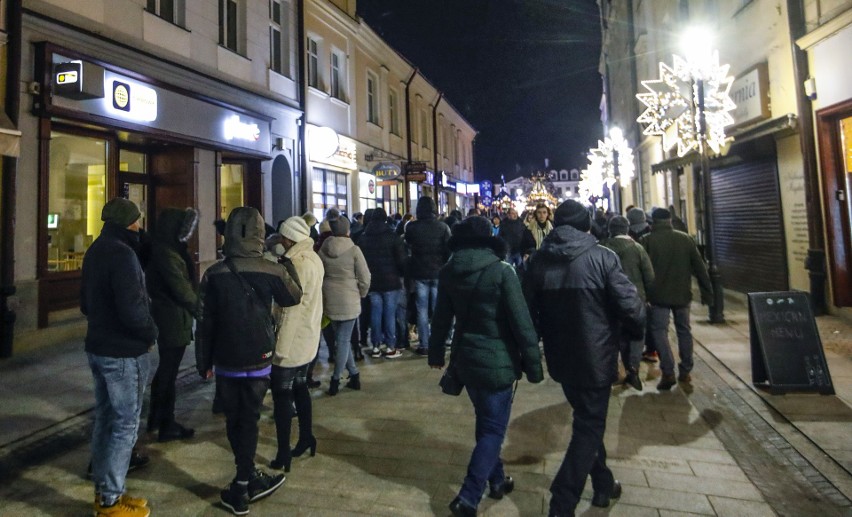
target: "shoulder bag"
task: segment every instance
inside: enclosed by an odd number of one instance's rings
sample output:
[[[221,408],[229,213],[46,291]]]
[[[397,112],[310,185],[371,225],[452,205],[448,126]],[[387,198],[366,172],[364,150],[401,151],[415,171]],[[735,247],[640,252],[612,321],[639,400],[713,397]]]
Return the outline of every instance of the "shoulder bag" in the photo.
[[[269,311],[258,293],[244,277],[238,272],[230,259],[225,259],[224,262],[228,268],[239,280],[247,296],[252,299],[254,304],[258,306],[258,310],[263,314],[264,330],[266,335],[267,341],[274,351],[277,340],[277,327],[276,322],[270,310]]]

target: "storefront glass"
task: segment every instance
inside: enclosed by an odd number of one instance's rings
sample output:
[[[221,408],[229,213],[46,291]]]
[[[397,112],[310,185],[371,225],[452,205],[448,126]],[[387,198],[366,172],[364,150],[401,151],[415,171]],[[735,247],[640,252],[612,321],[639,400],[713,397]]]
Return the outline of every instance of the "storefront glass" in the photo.
[[[350,215],[348,208],[348,181],[347,174],[319,168],[313,168],[312,195],[312,211],[318,220],[322,221],[328,208],[334,207],[338,208],[341,212],[345,212]]]
[[[222,164],[220,171],[220,218],[226,220],[228,216],[233,209],[244,205],[245,193],[245,168],[243,164]]]
[[[845,187],[847,199],[852,192],[852,117],[848,117],[840,121],[840,136],[844,168],[844,175],[846,183]],[[847,219],[852,222],[852,203],[846,203],[847,211]]]
[[[54,272],[79,270],[82,266],[82,259],[87,248],[100,233],[102,227],[101,212],[106,201],[107,189],[106,169],[108,148],[108,142],[103,139],[51,132],[48,201],[47,232],[47,269]]]
[[[374,175],[361,171],[359,174],[359,210],[362,212],[376,207],[377,197],[381,197],[381,187],[376,187],[376,179]]]

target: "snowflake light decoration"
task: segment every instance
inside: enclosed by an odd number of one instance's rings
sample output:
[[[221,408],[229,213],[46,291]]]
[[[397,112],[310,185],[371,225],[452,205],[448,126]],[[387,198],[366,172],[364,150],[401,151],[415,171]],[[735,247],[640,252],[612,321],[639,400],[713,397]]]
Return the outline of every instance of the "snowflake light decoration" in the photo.
[[[719,153],[725,141],[725,127],[734,123],[730,113],[737,107],[728,94],[734,78],[728,75],[729,65],[719,65],[718,52],[713,51],[707,65],[700,68],[693,65],[678,55],[673,55],[673,66],[669,67],[664,63],[659,63],[660,79],[641,81],[648,92],[636,94],[637,99],[647,107],[636,121],[646,125],[644,135],[662,135],[664,147],[669,150],[676,146],[678,156],[683,156],[701,146],[699,131],[700,125],[698,81],[704,81],[704,112],[706,124],[706,143],[714,152]]]

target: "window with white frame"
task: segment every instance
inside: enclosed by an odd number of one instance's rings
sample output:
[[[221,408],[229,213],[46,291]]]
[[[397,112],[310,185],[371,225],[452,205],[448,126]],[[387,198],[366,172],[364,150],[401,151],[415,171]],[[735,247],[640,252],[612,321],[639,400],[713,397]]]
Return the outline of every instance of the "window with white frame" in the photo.
[[[289,38],[287,37],[289,24],[289,12],[288,5],[283,0],[269,0],[269,37],[270,59],[270,69],[277,73],[289,76]]]
[[[241,36],[240,25],[240,2],[237,0],[219,0],[219,44],[235,52],[240,52],[239,40]]]
[[[342,100],[345,100],[345,57],[342,53],[333,50],[330,55],[331,65],[330,90],[330,95],[335,98]]]
[[[307,38],[307,78],[308,86],[319,88],[319,75],[318,71],[319,59],[318,49],[319,45],[317,40],[310,37]]]
[[[399,126],[399,118],[398,113],[399,111],[397,103],[397,93],[394,89],[389,89],[388,96],[388,112],[390,133],[396,135],[400,135]]]
[[[367,120],[372,123],[378,125],[379,121],[378,93],[379,87],[378,78],[374,73],[367,71]]]
[[[171,23],[181,26],[185,26],[185,5],[184,0],[147,0],[147,5],[146,10],[151,13]]]

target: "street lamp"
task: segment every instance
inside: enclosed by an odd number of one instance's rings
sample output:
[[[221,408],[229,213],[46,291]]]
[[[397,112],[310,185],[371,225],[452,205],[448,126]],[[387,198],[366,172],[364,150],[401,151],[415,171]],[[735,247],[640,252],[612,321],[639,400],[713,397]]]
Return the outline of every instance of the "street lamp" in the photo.
[[[603,141],[599,140],[597,148],[590,149],[587,156],[589,163],[586,169],[582,171],[579,186],[581,197],[590,200],[595,206],[601,200],[605,189],[618,195],[620,185],[631,180],[634,174],[633,153],[620,128],[614,127],[609,130],[609,134]],[[616,208],[621,210],[619,198]]]
[[[677,147],[677,154],[682,157],[696,150],[699,154],[703,192],[705,244],[709,266],[709,273],[714,292],[714,299],[709,311],[710,323],[724,323],[724,297],[713,235],[712,212],[712,185],[709,161],[709,150],[719,153],[726,137],[724,128],[734,122],[730,112],[736,107],[729,94],[733,78],[728,75],[729,65],[719,65],[718,52],[711,47],[712,37],[706,30],[692,29],[684,33],[683,44],[685,58],[673,54],[673,67],[659,62],[660,79],[641,82],[648,92],[637,94],[637,98],[646,106],[646,110],[637,118],[637,122],[647,124],[644,131],[645,135],[662,135],[666,151]]]

